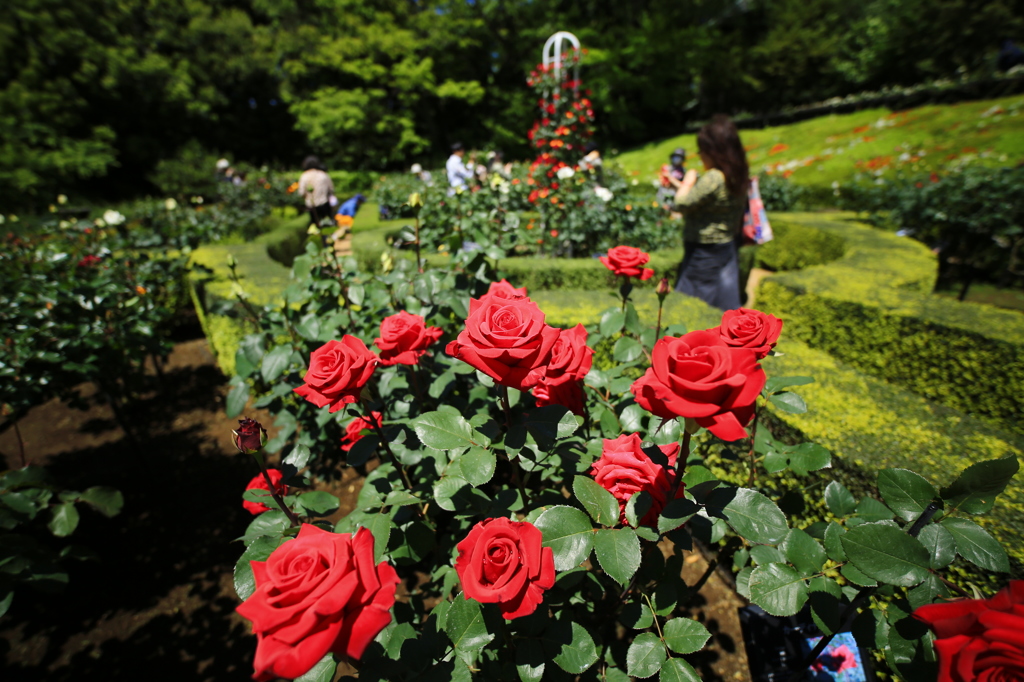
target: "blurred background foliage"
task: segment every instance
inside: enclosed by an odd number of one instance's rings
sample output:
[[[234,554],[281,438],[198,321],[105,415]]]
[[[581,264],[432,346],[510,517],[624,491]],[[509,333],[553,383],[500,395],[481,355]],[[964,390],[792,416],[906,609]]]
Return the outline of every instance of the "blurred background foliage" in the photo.
[[[409,0],[8,0],[0,5],[0,203],[12,207],[44,203],[54,191],[71,188],[111,200],[152,190],[153,173],[164,158],[186,162],[221,155],[254,165],[295,165],[306,153],[317,152],[336,169],[393,169],[413,161],[438,162],[455,139],[471,147],[504,149],[507,158],[528,157],[525,135],[536,107],[524,78],[539,59],[542,43],[555,30],[573,30],[588,49],[583,73],[597,112],[598,139],[610,151],[674,134],[715,112],[759,113],[857,92],[938,78],[988,75],[994,71],[1000,37],[1019,37],[1024,15],[1024,0],[696,0],[573,1]]]

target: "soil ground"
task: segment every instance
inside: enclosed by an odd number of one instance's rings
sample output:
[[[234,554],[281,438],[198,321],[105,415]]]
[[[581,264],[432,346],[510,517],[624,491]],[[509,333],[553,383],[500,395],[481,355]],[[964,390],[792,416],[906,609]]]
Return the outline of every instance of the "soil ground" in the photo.
[[[227,386],[203,338],[178,342],[167,364],[162,389],[144,398],[128,412],[134,440],[117,425],[109,407],[91,398],[92,387],[81,387],[91,406],[83,412],[53,401],[33,409],[19,425],[29,463],[45,464],[62,487],[80,490],[92,485],[113,485],[125,495],[125,510],[111,521],[86,509],[72,540],[95,550],[100,560],[70,565],[71,588],[58,595],[19,590],[9,613],[0,620],[0,677],[4,682],[139,681],[188,680],[218,682],[249,680],[255,641],[245,622],[233,612],[238,602],[232,586],[232,571],[242,547],[231,540],[241,535],[251,517],[241,507],[240,492],[256,472],[253,461],[236,453],[229,437],[232,426],[223,409]],[[744,603],[718,573],[712,573],[693,604],[692,614],[706,624],[714,636],[708,649],[688,657],[705,681],[749,679],[737,611]],[[352,469],[326,489],[343,498],[339,515],[350,512],[362,481]],[[19,444],[12,428],[0,434],[0,452],[9,467],[20,467]],[[692,586],[708,566],[701,554],[688,555],[683,575]],[[249,415],[268,424],[269,415],[250,410]]]

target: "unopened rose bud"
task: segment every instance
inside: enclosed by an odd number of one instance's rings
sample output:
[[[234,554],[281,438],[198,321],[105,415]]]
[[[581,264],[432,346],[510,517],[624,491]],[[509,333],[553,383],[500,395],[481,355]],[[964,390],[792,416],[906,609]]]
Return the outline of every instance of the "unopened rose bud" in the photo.
[[[410,194],[408,201],[408,206],[415,208],[421,207],[423,204],[421,195],[417,192],[413,192],[415,193]]]
[[[667,277],[660,280],[657,286],[656,291],[657,295],[661,298],[663,298],[669,293],[670,289],[669,281]]]
[[[237,262],[232,253],[228,253],[226,259],[228,267],[233,270],[237,267]]]
[[[260,423],[248,417],[239,420],[239,426],[237,430],[232,431],[234,444],[241,453],[253,455],[260,451],[267,441],[267,432]]]

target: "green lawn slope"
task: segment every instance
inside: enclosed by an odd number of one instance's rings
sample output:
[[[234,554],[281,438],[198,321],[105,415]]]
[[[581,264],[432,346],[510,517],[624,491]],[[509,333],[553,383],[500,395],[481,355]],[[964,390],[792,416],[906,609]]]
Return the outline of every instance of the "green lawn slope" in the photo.
[[[740,132],[752,170],[758,173],[769,170],[787,175],[794,183],[821,190],[832,190],[833,183],[846,184],[857,172],[868,172],[883,177],[894,177],[897,172],[944,172],[960,164],[1016,165],[1024,161],[1024,96],[1019,96],[947,105],[931,105],[899,112],[881,108],[840,115],[830,115],[788,125]],[[642,180],[656,180],[658,171],[675,147],[687,149],[690,167],[701,168],[696,152],[696,135],[680,135],[620,154],[614,160]]]

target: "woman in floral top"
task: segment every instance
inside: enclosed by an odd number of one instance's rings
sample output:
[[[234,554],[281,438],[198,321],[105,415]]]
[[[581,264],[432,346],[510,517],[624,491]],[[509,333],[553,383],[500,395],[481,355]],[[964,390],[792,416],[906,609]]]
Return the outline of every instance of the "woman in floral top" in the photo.
[[[685,253],[675,291],[696,297],[723,310],[737,309],[741,305],[737,251],[738,241],[748,200],[749,166],[735,125],[727,116],[717,115],[697,133],[697,147],[706,171],[698,180],[695,170],[690,169],[682,181],[671,179],[676,187],[675,210],[683,214],[685,223],[683,237]]]

